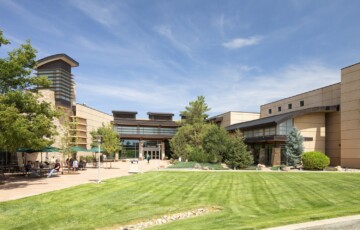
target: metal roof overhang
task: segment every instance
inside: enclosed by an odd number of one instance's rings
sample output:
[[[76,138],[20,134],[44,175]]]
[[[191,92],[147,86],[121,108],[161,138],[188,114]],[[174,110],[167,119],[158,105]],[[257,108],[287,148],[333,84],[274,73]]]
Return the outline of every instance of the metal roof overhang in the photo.
[[[36,68],[40,67],[41,66],[50,62],[57,61],[57,60],[61,60],[67,63],[72,67],[76,67],[79,66],[79,63],[72,58],[65,54],[55,54],[41,59],[37,61]]]
[[[234,131],[237,129],[244,131],[259,128],[263,128],[275,126],[280,123],[292,118],[303,115],[319,112],[332,112],[339,111],[339,105],[335,105],[331,106],[323,106],[310,108],[291,112],[277,115],[258,119],[256,120],[234,124],[225,128],[229,131]]]

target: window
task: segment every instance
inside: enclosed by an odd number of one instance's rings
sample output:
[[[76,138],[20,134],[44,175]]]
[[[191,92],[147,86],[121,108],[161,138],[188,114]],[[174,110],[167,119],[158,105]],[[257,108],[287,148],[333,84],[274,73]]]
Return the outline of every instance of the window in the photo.
[[[292,109],[292,104],[288,104],[288,109]]]
[[[264,136],[269,136],[277,134],[276,133],[276,128],[275,127],[271,127],[269,128],[265,128],[264,132]]]
[[[291,119],[288,120],[283,122],[279,124],[279,134],[282,135],[288,135],[288,134],[293,127],[293,120]]]
[[[244,135],[246,138],[253,137],[254,137],[254,131],[252,130],[248,130],[250,131],[246,131],[245,130]]]
[[[272,109],[269,109],[268,112],[270,114],[272,114]]]
[[[303,107],[304,105],[304,101],[302,101],[304,100],[300,101],[300,106]]]
[[[278,107],[278,112],[281,112],[281,106]]]
[[[264,136],[263,135],[263,129],[258,129],[254,130],[254,137]]]

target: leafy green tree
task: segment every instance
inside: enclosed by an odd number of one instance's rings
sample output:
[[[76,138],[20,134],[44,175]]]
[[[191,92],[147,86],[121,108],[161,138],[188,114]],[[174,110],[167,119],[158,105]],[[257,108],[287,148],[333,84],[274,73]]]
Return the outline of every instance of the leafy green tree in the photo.
[[[36,63],[36,50],[30,44],[29,39],[26,43],[8,53],[8,57],[0,58],[0,145],[0,149],[14,153],[19,148],[41,149],[53,144],[53,137],[56,133],[55,126],[52,121],[59,114],[52,108],[51,104],[40,100],[41,95],[37,90],[38,87],[49,87],[50,81],[45,77],[40,77],[31,75]],[[11,43],[3,37],[3,32],[0,30],[0,47]]]
[[[61,113],[60,122],[61,126],[60,131],[60,139],[61,151],[63,154],[63,162],[65,162],[65,157],[69,159],[73,157],[74,152],[72,151],[72,147],[76,146],[75,145],[75,137],[73,130],[74,126],[73,125],[70,121],[68,116],[67,115],[63,110]],[[70,171],[71,166],[72,165],[68,164],[68,171]]]
[[[293,128],[289,133],[287,137],[286,146],[285,144],[286,151],[287,163],[288,165],[292,165],[294,166],[300,163],[302,154],[304,150],[303,143],[304,140],[302,136],[299,131],[295,128]]]
[[[253,158],[251,154],[247,149],[247,147],[245,143],[244,142],[244,138],[242,134],[239,130],[236,130],[234,134],[230,136],[229,137],[229,141],[228,150],[226,153],[225,159],[225,163],[231,167],[237,169],[241,168],[245,168],[252,164],[253,162]]]
[[[107,154],[111,157],[113,157],[116,152],[120,151],[121,147],[121,144],[118,133],[113,130],[113,128],[112,124],[107,125],[105,126],[104,124],[96,130],[91,132],[92,138],[92,147],[98,147],[98,145],[97,136],[100,135],[102,141],[100,146],[105,152]]]
[[[229,136],[226,130],[225,129],[214,124],[210,124],[207,132],[205,136],[204,135],[203,146],[204,150],[208,155],[208,160],[213,163],[221,162],[223,159],[228,149]]]

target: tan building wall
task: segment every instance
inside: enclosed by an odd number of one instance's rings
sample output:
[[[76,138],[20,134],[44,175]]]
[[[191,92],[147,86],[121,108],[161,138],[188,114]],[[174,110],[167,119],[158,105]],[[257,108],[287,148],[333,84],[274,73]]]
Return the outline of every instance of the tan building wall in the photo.
[[[219,126],[224,128],[233,124],[244,122],[252,120],[255,120],[260,118],[260,114],[259,113],[243,112],[238,112],[231,111],[224,113],[217,116],[215,117],[222,117],[222,120]]]
[[[340,104],[340,93],[341,83],[336,84],[332,85],[311,91],[301,94],[263,105],[260,108],[260,117],[262,118],[289,112],[315,107],[336,105]],[[300,103],[302,101],[304,102],[304,106],[301,106]],[[292,107],[290,110],[288,107],[290,103]],[[268,110],[271,109],[272,113],[270,115]],[[281,111],[279,113],[278,108],[281,107]]]
[[[330,157],[330,165],[334,166],[341,165],[341,131],[340,133],[341,127],[340,122],[341,119],[340,112],[334,112],[330,113],[326,113],[325,117],[326,119],[325,121],[326,131],[325,152],[328,157]]]
[[[341,70],[341,165],[344,167],[355,167],[360,168],[360,63],[347,67]]]
[[[78,117],[82,122],[82,128],[84,128],[85,126],[83,125],[86,125],[86,129],[87,147],[85,148],[89,149],[91,148],[90,146],[92,141],[91,138],[90,132],[102,126],[102,124],[106,125],[111,123],[113,120],[113,116],[100,111],[96,110],[85,105],[80,104],[76,104],[76,117]]]
[[[305,137],[312,137],[314,141],[304,141],[304,152],[313,151],[320,151],[324,153],[325,151],[325,113],[312,113],[314,114],[310,114],[294,118],[294,127],[295,127],[300,131],[302,136]]]

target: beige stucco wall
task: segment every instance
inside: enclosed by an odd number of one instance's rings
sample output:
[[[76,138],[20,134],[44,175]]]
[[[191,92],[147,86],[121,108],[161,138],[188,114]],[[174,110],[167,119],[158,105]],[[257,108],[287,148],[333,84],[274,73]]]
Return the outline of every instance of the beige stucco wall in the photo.
[[[43,101],[47,102],[51,104],[53,109],[55,109],[55,94],[53,90],[45,89],[41,89],[43,90],[39,90],[40,96],[41,94],[40,100]],[[60,139],[62,134],[63,134],[62,130],[63,130],[62,126],[58,118],[55,118],[53,121],[54,124],[58,133],[59,134],[54,137],[54,144],[51,146],[55,147],[60,148]]]
[[[296,127],[300,132],[303,137],[312,137],[314,141],[304,141],[304,152],[313,151],[320,151],[324,153],[325,151],[325,113],[312,113],[314,114],[310,114],[297,117],[294,118],[294,127]]]
[[[341,131],[340,133],[341,127],[340,123],[341,117],[341,116],[340,112],[332,112],[330,113],[326,113],[325,117],[326,119],[325,123],[326,127],[326,136],[325,149],[325,153],[329,158],[330,156],[330,165],[334,166],[341,165]]]
[[[76,107],[76,117],[86,119],[87,143],[87,149],[90,149],[91,139],[91,137],[90,132],[97,129],[97,128],[102,126],[102,123],[106,125],[112,122],[114,117],[110,115],[99,111],[81,104],[77,104]]]
[[[223,120],[221,122],[219,126],[224,128],[233,124],[244,122],[257,119],[260,117],[260,114],[258,113],[244,112],[238,112],[230,111],[223,114],[218,115],[217,117],[222,117]]]
[[[341,74],[341,165],[344,167],[351,167],[360,168],[360,63],[355,65],[342,69]]]
[[[336,84],[332,85],[311,91],[301,94],[297,95],[267,104],[261,106],[260,109],[261,118],[290,112],[304,109],[309,108],[321,106],[327,106],[336,105],[340,104],[340,89],[341,83]],[[300,107],[300,101],[304,101],[304,106]],[[292,104],[292,109],[288,109],[288,104]],[[272,109],[272,113],[270,115],[268,112],[269,109]],[[282,106],[281,107],[281,112],[278,112],[278,107]]]

